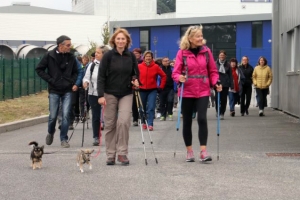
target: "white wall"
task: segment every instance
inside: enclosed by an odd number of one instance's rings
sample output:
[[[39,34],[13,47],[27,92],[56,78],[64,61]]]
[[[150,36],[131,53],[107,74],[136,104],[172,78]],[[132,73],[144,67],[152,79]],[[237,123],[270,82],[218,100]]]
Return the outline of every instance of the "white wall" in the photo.
[[[72,0],[72,10],[73,12],[77,12],[82,13],[89,14],[93,15],[95,10],[94,1],[95,0]]]
[[[177,8],[176,16],[177,18],[192,17],[218,16],[229,15],[236,15],[255,14],[268,13],[272,13],[272,3],[261,2],[252,2],[246,3],[239,0],[205,0],[207,1],[201,0],[177,0],[177,5],[176,10]]]
[[[108,18],[109,15],[111,21],[135,20],[144,19],[176,18],[196,17],[215,16],[248,14],[271,13],[272,7],[272,3],[268,3],[250,2],[249,3],[241,2],[241,0],[177,0],[176,13],[171,13],[159,15],[156,14],[156,0],[85,0],[84,3],[90,6],[94,5],[94,14]],[[73,11],[77,11],[82,5],[78,4],[77,6],[73,6]],[[90,14],[87,9],[84,13]]]
[[[99,43],[97,44],[102,44],[102,38],[101,34],[102,30],[102,25],[105,23],[106,19],[100,16],[86,15],[58,15],[36,14],[0,14],[1,26],[6,28],[1,29],[0,34],[1,40],[23,40],[46,41],[55,41],[58,36],[63,35],[67,35],[72,39],[72,43],[82,44],[89,45],[89,40]]]

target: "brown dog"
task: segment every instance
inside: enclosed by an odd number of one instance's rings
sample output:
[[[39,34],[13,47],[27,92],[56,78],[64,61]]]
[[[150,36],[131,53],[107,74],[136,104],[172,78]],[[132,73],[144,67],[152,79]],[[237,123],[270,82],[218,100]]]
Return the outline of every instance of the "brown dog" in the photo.
[[[90,158],[91,154],[95,151],[93,150],[87,149],[85,150],[81,150],[78,152],[77,159],[77,166],[79,166],[81,172],[85,172],[83,170],[83,164],[85,164],[85,163],[89,165],[89,169],[92,169],[92,164],[90,162]]]
[[[30,159],[32,160],[32,164],[31,165],[33,169],[40,168],[42,167],[42,156],[44,153],[44,146],[39,147],[37,142],[33,141],[28,144],[33,146],[33,148],[30,155]]]

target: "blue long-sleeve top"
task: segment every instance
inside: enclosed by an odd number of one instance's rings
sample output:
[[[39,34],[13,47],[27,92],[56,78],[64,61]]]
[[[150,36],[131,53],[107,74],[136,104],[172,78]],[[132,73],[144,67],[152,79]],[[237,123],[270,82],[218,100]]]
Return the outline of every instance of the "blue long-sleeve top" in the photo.
[[[82,85],[82,81],[84,74],[84,72],[81,64],[77,59],[76,57],[76,61],[78,70],[78,74],[75,84],[76,86],[81,87]]]

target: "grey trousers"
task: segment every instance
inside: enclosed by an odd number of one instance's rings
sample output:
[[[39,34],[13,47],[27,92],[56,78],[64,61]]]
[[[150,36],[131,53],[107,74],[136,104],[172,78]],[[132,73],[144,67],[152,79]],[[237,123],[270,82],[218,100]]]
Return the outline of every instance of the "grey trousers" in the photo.
[[[129,130],[131,123],[132,100],[133,96],[132,94],[125,96],[121,98],[118,98],[113,95],[107,94],[105,92],[104,96],[106,100],[106,104],[104,112],[105,130],[106,130],[105,137],[106,151],[107,157],[111,158],[115,158],[116,154],[121,155],[127,155],[128,153]]]

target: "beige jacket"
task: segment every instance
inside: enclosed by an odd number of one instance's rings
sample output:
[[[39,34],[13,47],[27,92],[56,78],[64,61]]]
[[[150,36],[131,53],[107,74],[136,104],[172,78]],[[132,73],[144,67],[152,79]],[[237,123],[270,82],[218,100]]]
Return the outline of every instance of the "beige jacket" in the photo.
[[[272,71],[270,67],[266,65],[264,66],[257,65],[254,69],[252,77],[253,83],[255,87],[261,89],[265,89],[269,87],[271,85],[273,77],[272,75]]]

